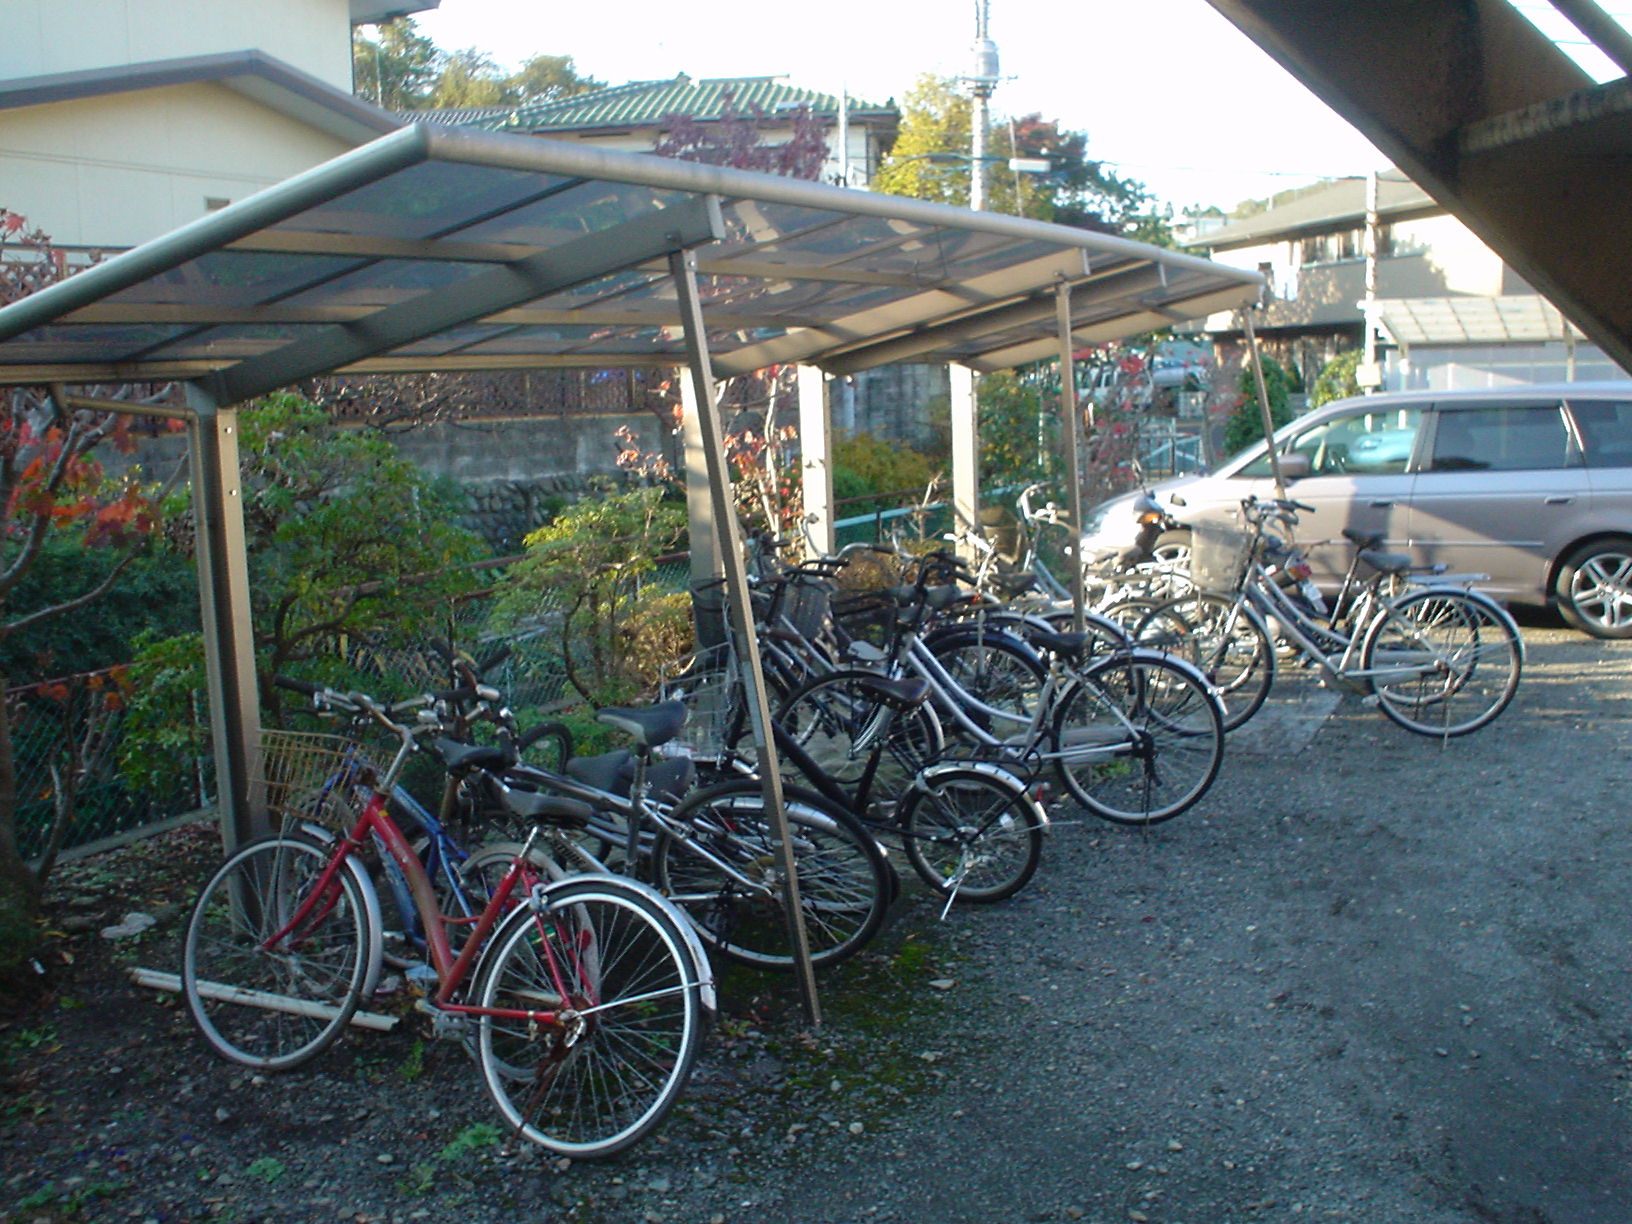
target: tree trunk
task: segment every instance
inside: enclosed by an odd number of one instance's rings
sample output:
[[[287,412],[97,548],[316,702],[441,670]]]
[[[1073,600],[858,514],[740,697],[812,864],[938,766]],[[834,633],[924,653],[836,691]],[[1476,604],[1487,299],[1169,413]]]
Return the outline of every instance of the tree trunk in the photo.
[[[4,702],[5,677],[0,673],[0,984],[12,982],[24,971],[39,945],[40,929],[41,889],[35,874],[20,855],[16,830],[17,794],[16,773],[11,740],[9,714]]]

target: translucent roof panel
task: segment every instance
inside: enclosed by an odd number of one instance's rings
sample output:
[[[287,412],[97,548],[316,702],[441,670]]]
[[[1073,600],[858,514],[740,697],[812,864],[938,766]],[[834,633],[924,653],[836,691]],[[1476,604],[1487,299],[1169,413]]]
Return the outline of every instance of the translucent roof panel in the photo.
[[[233,402],[320,373],[680,363],[684,333],[675,268],[694,266],[714,370],[723,376],[784,362],[807,362],[841,373],[898,360],[955,361],[990,370],[1058,353],[1056,293],[1069,286],[1074,335],[1081,340],[1110,339],[1254,301],[1262,284],[1258,275],[1103,234],[829,186],[536,138],[421,125],[402,129],[0,310],[0,382],[195,380],[221,403]]]

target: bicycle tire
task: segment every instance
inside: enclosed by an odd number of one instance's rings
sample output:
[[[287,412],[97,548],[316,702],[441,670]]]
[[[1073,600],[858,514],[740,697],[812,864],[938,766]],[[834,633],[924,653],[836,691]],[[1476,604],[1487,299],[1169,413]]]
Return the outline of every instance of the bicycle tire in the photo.
[[[684,839],[662,834],[654,847],[652,869],[655,886],[690,919],[705,944],[730,960],[762,968],[794,968],[793,937],[787,925],[780,852],[765,806],[760,782],[729,782],[694,793],[669,816],[689,832]],[[784,795],[784,807],[795,856],[800,898],[811,962],[818,968],[837,963],[859,952],[880,930],[893,895],[892,872],[872,836],[848,812],[814,798]],[[762,887],[748,887],[703,856],[704,848]]]
[[[288,923],[335,854],[335,848],[301,834],[266,837],[239,848],[222,863],[196,899],[184,933],[181,988],[190,1015],[213,1052],[230,1061],[261,1070],[284,1071],[315,1057],[340,1037],[380,968],[380,910],[372,888],[356,859],[349,857],[328,885],[332,894],[320,901],[317,916],[275,951],[265,948],[266,941]]]
[[[861,669],[846,669],[819,678],[799,688],[782,706],[775,717],[788,736],[813,758],[821,771],[842,787],[853,788],[861,779],[884,719],[890,712],[879,700],[873,687],[879,674]],[[928,702],[894,715],[870,789],[869,802],[898,802],[920,769],[939,760],[945,749],[942,723]]]
[[[1459,588],[1427,588],[1413,591],[1384,605],[1367,628],[1360,663],[1383,714],[1413,733],[1444,738],[1466,735],[1488,724],[1509,705],[1517,689],[1523,665],[1523,640],[1512,618],[1491,599]]]
[[[478,1007],[548,1012],[572,1009],[579,1022],[567,1025],[483,1015],[477,1030],[477,1054],[489,1095],[514,1132],[550,1151],[577,1159],[607,1158],[640,1141],[662,1122],[683,1089],[696,1058],[703,1024],[702,975],[674,922],[651,899],[615,877],[576,878],[548,888],[545,910],[523,905],[502,923],[485,955],[476,1000]]]
[[[1041,859],[1045,818],[1018,779],[994,767],[949,764],[928,769],[917,779],[896,813],[906,856],[918,876],[939,894],[974,903],[994,903],[1014,896],[1033,878]]]
[[[1061,784],[1087,811],[1119,824],[1148,825],[1171,819],[1197,802],[1216,778],[1222,759],[1225,733],[1219,703],[1199,670],[1162,653],[1137,648],[1088,667],[1061,700],[1052,725],[1051,751]]]
[[[943,667],[957,687],[984,704],[1008,714],[1017,725],[1030,722],[1042,692],[1047,669],[1034,650],[1021,638],[1006,630],[990,626],[984,629],[961,626],[932,631],[923,638],[923,645]],[[944,699],[957,700],[956,693]],[[987,722],[987,715],[977,721]]]
[[[1225,731],[1231,731],[1243,725],[1264,705],[1275,680],[1276,656],[1273,641],[1260,615],[1251,606],[1212,594],[1197,593],[1164,602],[1150,611],[1133,634],[1141,647],[1168,651],[1198,668],[1213,686],[1222,708]]]

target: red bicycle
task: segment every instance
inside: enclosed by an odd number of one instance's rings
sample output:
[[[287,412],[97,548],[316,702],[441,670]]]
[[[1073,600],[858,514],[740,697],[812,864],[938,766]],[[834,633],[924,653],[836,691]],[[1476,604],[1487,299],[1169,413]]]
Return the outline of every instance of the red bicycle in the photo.
[[[265,803],[280,829],[231,853],[204,888],[187,923],[181,979],[189,1011],[212,1050],[231,1061],[264,1070],[286,1070],[312,1059],[337,1039],[378,982],[383,942],[380,905],[363,854],[377,844],[405,877],[426,936],[435,989],[420,1002],[437,1036],[461,1040],[478,1060],[491,1098],[517,1135],[575,1159],[608,1156],[638,1141],[661,1121],[686,1083],[714,997],[709,964],[687,921],[651,888],[616,876],[567,872],[537,850],[537,828],[472,917],[445,914],[419,857],[390,814],[387,797],[419,742],[443,730],[430,695],[387,707],[366,696],[280,679],[283,685],[311,695],[318,710],[366,718],[397,737],[395,756],[383,771],[371,767],[354,738],[268,730],[259,756]],[[567,800],[535,814],[542,820],[569,824],[582,819],[582,806]]]

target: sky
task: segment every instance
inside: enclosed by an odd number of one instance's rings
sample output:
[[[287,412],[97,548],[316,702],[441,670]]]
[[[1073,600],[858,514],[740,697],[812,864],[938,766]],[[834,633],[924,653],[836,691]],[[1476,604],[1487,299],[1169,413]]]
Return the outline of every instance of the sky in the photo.
[[[993,98],[993,115],[1038,113],[1088,135],[1088,154],[1177,207],[1214,205],[1224,208],[1329,177],[1364,174],[1389,164],[1372,146],[1203,0],[989,0],[989,32],[999,50],[1002,81]],[[547,0],[441,0],[440,10],[415,15],[419,30],[447,51],[476,47],[510,70],[534,54],[571,55],[579,71],[612,84],[644,79],[785,75],[794,83],[876,102],[904,96],[919,73],[954,75],[970,70],[976,0],[827,0],[814,4],[779,4],[758,0],[718,0],[688,5],[669,0],[621,0],[614,5],[552,3]]]

